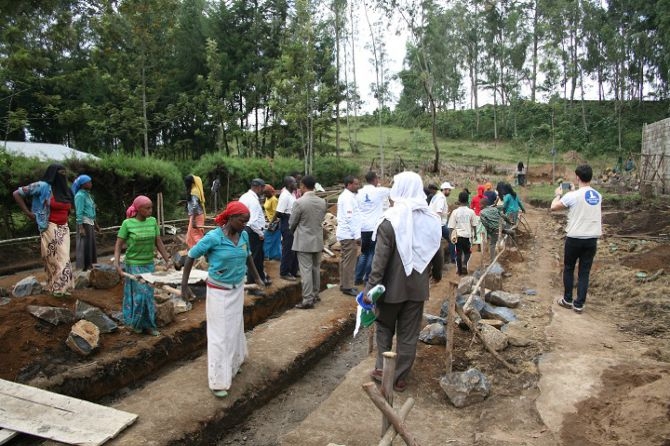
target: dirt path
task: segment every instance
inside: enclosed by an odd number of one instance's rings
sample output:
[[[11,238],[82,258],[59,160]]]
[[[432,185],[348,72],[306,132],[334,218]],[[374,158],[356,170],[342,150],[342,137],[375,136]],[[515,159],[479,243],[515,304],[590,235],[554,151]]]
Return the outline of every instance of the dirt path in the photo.
[[[493,383],[492,395],[482,403],[462,409],[452,407],[437,384],[444,367],[442,347],[421,345],[408,390],[396,396],[396,406],[412,396],[417,402],[407,423],[423,445],[531,445],[540,446],[569,445],[670,445],[669,411],[670,391],[670,368],[667,362],[658,361],[668,350],[667,340],[639,336],[619,328],[625,320],[618,316],[614,305],[597,280],[585,313],[580,315],[556,306],[555,298],[563,287],[560,280],[563,223],[543,210],[531,209],[527,217],[536,237],[522,242],[523,262],[518,254],[510,253],[503,263],[510,274],[503,287],[508,291],[520,293],[529,288],[536,290],[537,295],[523,295],[522,305],[516,310],[529,343],[527,347],[510,347],[501,354],[523,370],[517,376],[509,372],[482,349],[467,332],[457,331],[455,371],[477,366]],[[339,352],[312,371],[233,432],[222,438],[218,445],[239,444],[259,446],[345,444],[349,446],[374,444],[378,438],[377,412],[360,388],[373,364],[371,356],[351,368],[337,388],[316,408],[315,402],[323,399],[325,377],[339,376],[362,345],[344,346],[348,353]],[[448,289],[444,282],[433,287],[426,311],[436,313]],[[608,250],[602,249],[598,257],[600,263],[595,272],[607,276]]]

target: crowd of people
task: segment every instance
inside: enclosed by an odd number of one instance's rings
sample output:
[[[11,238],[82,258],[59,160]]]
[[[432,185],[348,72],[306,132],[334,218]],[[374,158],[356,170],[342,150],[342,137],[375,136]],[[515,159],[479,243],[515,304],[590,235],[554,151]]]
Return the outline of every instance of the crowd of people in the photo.
[[[422,178],[412,171],[395,175],[391,187],[382,186],[376,172],[366,172],[364,187],[356,176],[345,176],[337,202],[337,240],[340,246],[339,289],[344,295],[367,297],[367,293],[378,284],[386,287],[383,296],[376,303],[376,334],[378,349],[376,368],[370,373],[374,380],[382,380],[382,354],[391,349],[394,335],[397,339],[398,360],[394,380],[396,390],[403,391],[414,360],[424,303],[428,298],[430,280],[440,281],[444,262],[455,262],[458,275],[469,275],[468,263],[474,243],[484,252],[487,239],[492,262],[500,232],[509,232],[525,209],[513,187],[507,182],[479,184],[474,198],[466,187],[458,193],[455,208],[450,210],[448,198],[455,187],[449,182],[424,185]],[[324,248],[323,224],[328,203],[314,192],[320,187],[313,175],[287,174],[280,193],[259,177],[250,181],[249,190],[233,201],[216,217],[214,230],[206,231],[205,195],[201,178],[192,174],[184,178],[188,224],[186,243],[189,249],[183,260],[181,294],[187,300],[194,296],[187,284],[196,258],[206,256],[208,267],[206,307],[209,387],[216,397],[225,397],[247,354],[243,313],[245,283],[266,287],[273,284],[263,265],[266,260],[279,260],[279,279],[301,283],[302,299],[295,308],[309,310],[320,301],[321,255]],[[68,188],[65,168],[58,164],[50,165],[41,180],[17,189],[13,196],[24,213],[38,225],[49,293],[59,297],[68,296],[73,285],[68,217],[74,206],[76,217],[76,267],[85,271],[97,262],[95,236],[98,226],[90,176],[81,174]],[[117,234],[113,263],[124,280],[123,321],[135,332],[158,336],[152,285],[132,278],[155,270],[155,251],[170,265],[171,258],[163,244],[151,199],[141,194],[134,199]],[[581,313],[584,307],[590,269],[600,231],[600,195],[590,187],[592,172],[589,166],[580,166],[576,172],[579,190],[567,193],[559,188],[551,210],[570,209],[564,271],[565,294],[558,304]],[[572,276],[579,260],[579,279],[577,298],[572,297]],[[525,178],[517,174],[517,184],[524,186]],[[125,245],[125,258],[121,263],[121,251]]]

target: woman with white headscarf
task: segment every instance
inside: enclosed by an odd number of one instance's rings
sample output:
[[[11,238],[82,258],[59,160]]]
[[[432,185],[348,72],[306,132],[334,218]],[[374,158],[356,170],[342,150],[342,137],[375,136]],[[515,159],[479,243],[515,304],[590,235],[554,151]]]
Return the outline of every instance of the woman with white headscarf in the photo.
[[[395,391],[404,391],[407,385],[406,380],[414,361],[423,312],[424,302],[429,298],[429,282],[431,271],[435,280],[441,280],[442,264],[440,241],[442,236],[440,218],[427,205],[421,177],[413,172],[404,172],[395,176],[389,196],[394,205],[386,211],[373,236],[377,240],[372,268],[364,294],[377,284],[383,284],[386,290],[376,303],[376,333],[378,349],[375,369],[370,373],[373,379],[382,381],[383,353],[392,349],[393,335],[397,338],[397,358],[394,385]],[[429,266],[437,253],[438,261]]]

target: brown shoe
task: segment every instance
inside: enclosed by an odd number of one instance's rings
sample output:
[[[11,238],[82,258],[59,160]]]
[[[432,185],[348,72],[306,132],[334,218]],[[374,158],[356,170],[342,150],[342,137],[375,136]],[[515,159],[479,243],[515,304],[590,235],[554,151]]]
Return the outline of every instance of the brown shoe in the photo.
[[[381,383],[383,375],[383,371],[375,368],[370,374],[370,377],[374,380]]]
[[[407,386],[407,382],[405,380],[401,379],[399,379],[394,385],[394,390],[398,392],[404,392]]]

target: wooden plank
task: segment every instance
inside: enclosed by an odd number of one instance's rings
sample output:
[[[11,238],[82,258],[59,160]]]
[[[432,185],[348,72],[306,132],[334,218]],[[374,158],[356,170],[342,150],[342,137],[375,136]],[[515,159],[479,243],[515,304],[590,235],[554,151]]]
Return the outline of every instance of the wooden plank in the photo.
[[[32,387],[0,379],[0,427],[65,443],[83,445],[100,445],[114,437],[137,419],[137,415],[121,411],[74,398]]]
[[[18,432],[12,430],[6,429],[0,429],[0,445],[7,443],[9,441],[17,435],[18,435]]]

